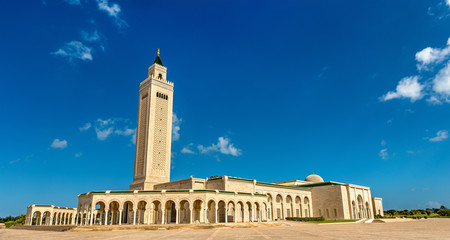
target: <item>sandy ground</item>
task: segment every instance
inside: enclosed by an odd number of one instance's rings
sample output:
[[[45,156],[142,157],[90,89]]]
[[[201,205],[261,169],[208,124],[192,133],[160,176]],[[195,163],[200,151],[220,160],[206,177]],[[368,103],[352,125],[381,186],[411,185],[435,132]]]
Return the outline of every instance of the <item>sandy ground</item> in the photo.
[[[317,224],[294,222],[288,222],[284,225],[278,226],[265,226],[249,228],[231,228],[223,227],[211,229],[186,229],[164,230],[127,230],[105,231],[63,232],[38,231],[6,229],[0,229],[0,239],[87,239],[91,240],[100,239],[150,239],[154,240],[161,239],[181,239],[185,240],[194,239],[203,239],[207,240],[220,239],[379,239],[450,239],[450,218],[443,218],[441,219],[433,219],[409,221],[400,221],[385,223],[373,223],[369,224],[361,223],[331,224]]]

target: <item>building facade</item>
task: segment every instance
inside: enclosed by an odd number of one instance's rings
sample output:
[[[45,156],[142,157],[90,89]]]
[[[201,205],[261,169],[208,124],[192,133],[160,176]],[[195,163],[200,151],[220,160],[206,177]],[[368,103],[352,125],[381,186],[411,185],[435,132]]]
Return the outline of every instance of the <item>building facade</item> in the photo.
[[[250,179],[227,176],[204,178],[190,178],[170,182],[170,169],[173,93],[174,83],[167,81],[167,69],[163,64],[159,54],[148,70],[148,77],[140,84],[139,99],[139,106],[133,181],[127,191],[94,191],[78,195],[78,208],[62,208],[51,205],[30,205],[27,210],[27,224],[47,225],[62,224],[91,225],[152,224],[230,223],[272,221],[289,217],[317,217],[322,216],[326,219],[357,219],[372,218],[378,214],[383,215],[382,199],[373,197],[369,187],[323,180],[320,176],[313,173],[303,181],[297,180],[275,183],[265,183]]]

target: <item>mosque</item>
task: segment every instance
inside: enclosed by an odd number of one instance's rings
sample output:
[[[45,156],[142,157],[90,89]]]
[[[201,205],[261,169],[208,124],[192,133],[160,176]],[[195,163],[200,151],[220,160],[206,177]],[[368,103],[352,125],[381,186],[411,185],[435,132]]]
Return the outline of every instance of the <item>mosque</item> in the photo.
[[[322,216],[326,219],[357,219],[372,218],[377,214],[383,215],[382,198],[372,197],[370,187],[324,180],[320,176],[313,173],[303,180],[296,180],[274,183],[260,182],[256,180],[227,176],[218,176],[206,178],[190,178],[170,182],[173,90],[175,84],[166,80],[167,68],[163,65],[158,49],[158,55],[148,70],[148,77],[140,83],[139,98],[139,107],[133,180],[128,190],[118,191],[92,191],[78,195],[78,208],[57,207],[52,205],[32,205],[27,208],[26,225],[93,225],[150,224],[185,224],[263,222],[292,217],[318,217]]]

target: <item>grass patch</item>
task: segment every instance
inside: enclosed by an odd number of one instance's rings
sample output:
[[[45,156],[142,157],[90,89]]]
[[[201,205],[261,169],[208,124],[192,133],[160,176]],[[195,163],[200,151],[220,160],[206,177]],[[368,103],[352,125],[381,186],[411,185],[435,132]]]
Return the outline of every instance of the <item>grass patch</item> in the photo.
[[[340,223],[351,222],[355,222],[359,220],[357,219],[348,219],[344,220],[332,220],[316,221],[308,221],[311,223]]]

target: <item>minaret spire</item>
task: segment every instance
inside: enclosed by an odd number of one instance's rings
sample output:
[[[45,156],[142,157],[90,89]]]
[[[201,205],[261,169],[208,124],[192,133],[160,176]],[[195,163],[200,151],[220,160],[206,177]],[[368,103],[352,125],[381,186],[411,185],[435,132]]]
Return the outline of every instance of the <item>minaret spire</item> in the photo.
[[[157,56],[153,63],[155,63],[161,66],[164,66],[160,57],[160,50],[158,47]]]

